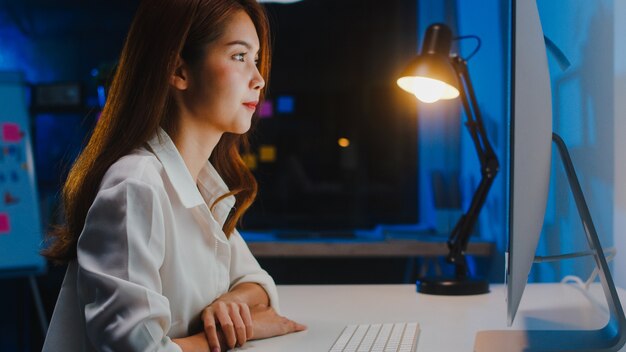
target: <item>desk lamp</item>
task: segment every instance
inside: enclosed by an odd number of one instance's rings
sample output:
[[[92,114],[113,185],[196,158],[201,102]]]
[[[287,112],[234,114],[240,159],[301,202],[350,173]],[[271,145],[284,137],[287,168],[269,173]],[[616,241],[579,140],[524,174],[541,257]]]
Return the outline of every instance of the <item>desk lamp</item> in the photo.
[[[433,103],[442,99],[453,99],[460,96],[467,118],[466,126],[476,149],[480,163],[482,176],[481,181],[474,193],[469,209],[460,218],[450,234],[447,244],[449,251],[446,261],[455,265],[455,276],[451,278],[436,277],[418,280],[418,292],[439,295],[467,295],[489,293],[488,281],[470,278],[465,253],[470,236],[494,179],[499,169],[499,163],[487,137],[467,68],[467,60],[450,52],[452,41],[471,37],[461,37],[453,38],[451,29],[447,25],[438,23],[429,26],[426,31],[421,53],[411,61],[397,82],[401,88],[413,94],[422,102]],[[478,37],[471,36],[480,42]],[[479,49],[479,45],[472,55]]]

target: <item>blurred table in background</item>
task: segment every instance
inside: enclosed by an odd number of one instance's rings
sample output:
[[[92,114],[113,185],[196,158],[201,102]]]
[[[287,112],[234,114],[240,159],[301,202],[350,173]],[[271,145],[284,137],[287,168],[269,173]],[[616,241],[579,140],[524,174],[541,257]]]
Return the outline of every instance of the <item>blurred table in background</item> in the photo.
[[[351,239],[312,239],[290,240],[279,239],[267,240],[269,239],[259,240],[249,236],[244,236],[251,251],[257,257],[436,257],[448,255],[447,238],[385,239],[376,240],[355,238]],[[468,255],[489,257],[493,252],[494,246],[492,242],[477,240],[469,243],[467,251]]]

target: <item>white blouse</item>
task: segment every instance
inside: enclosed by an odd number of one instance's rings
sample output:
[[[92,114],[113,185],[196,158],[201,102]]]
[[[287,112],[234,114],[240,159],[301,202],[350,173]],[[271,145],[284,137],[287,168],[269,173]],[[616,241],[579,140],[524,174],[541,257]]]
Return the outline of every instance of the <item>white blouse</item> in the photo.
[[[69,264],[42,351],[182,351],[170,338],[185,337],[202,330],[201,310],[238,284],[249,282],[259,283],[268,294],[272,306],[278,310],[277,290],[272,279],[259,265],[236,230],[228,240],[221,228],[235,202],[234,196],[223,199],[211,210],[214,200],[228,192],[228,188],[209,161],[201,171],[196,185],[176,147],[164,131],[160,130],[145,148],[138,149],[114,163],[105,174],[98,193],[87,215],[84,228],[79,238],[77,259]]]

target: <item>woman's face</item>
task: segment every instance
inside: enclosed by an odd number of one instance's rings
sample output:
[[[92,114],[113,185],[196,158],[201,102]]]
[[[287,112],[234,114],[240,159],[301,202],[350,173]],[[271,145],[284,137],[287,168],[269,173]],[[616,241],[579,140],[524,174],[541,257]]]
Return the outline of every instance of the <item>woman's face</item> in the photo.
[[[254,25],[249,16],[243,11],[238,11],[227,23],[221,37],[207,46],[203,61],[199,64],[199,68],[191,70],[191,75],[185,99],[185,104],[193,117],[199,125],[220,133],[228,132],[242,134],[249,130],[252,116],[258,103],[260,92],[265,83],[256,66],[259,48],[259,39]]]

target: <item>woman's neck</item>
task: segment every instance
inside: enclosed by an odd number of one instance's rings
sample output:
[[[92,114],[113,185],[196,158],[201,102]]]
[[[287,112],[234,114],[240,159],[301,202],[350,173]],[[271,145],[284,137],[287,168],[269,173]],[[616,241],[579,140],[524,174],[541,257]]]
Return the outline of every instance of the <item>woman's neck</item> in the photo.
[[[170,136],[183,159],[191,175],[196,183],[201,170],[206,164],[213,150],[219,141],[222,134],[218,132],[210,130],[206,126],[199,126],[189,119],[181,118],[180,119],[174,136]]]

